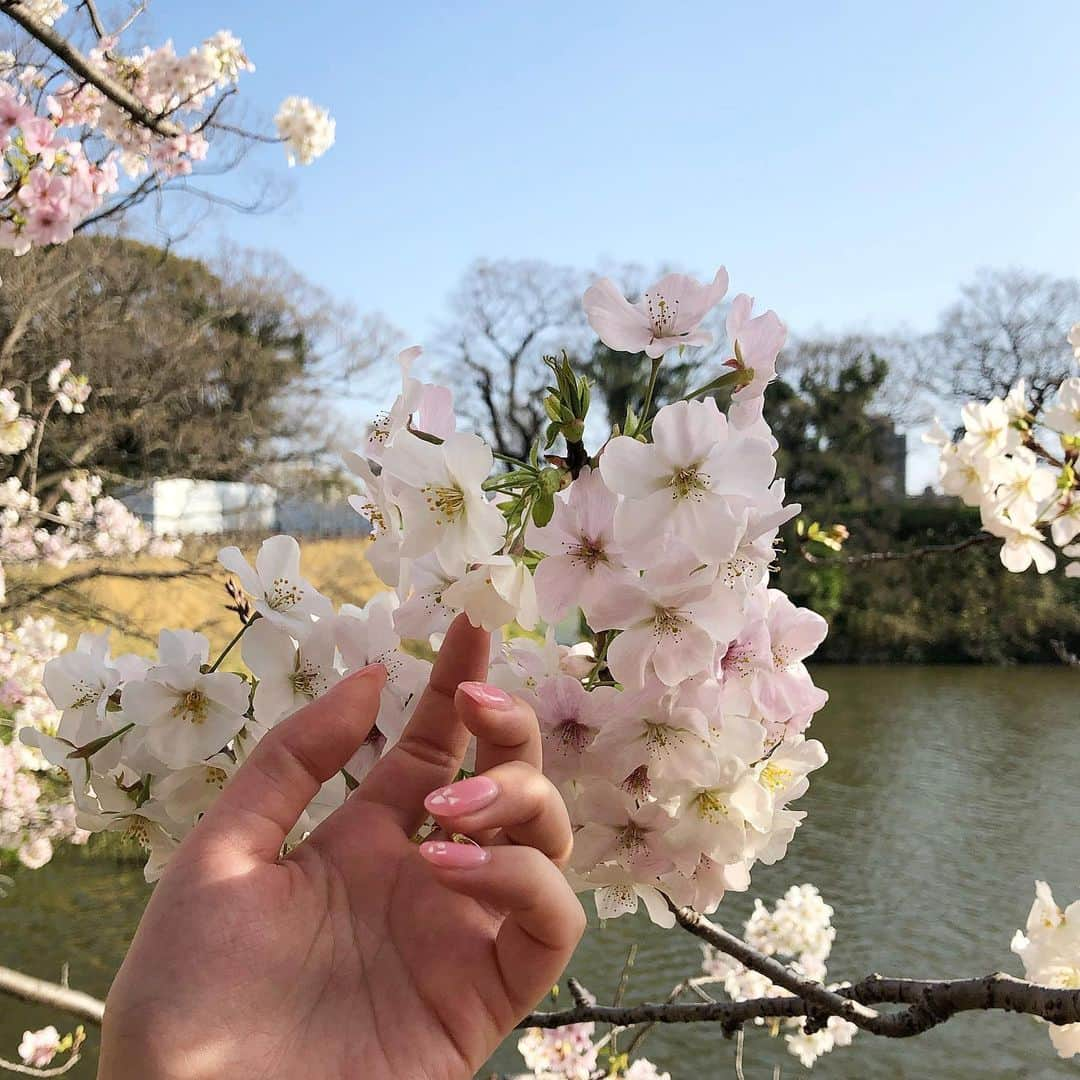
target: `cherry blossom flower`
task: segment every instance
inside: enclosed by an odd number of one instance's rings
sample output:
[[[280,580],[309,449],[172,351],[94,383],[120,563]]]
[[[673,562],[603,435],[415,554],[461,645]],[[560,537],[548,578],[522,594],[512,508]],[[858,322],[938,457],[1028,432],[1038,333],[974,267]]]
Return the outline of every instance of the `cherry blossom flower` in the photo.
[[[492,631],[515,622],[524,629],[532,629],[538,620],[536,589],[533,577],[528,568],[508,556],[491,556],[447,587],[442,594],[442,603],[453,610],[465,611],[473,625]]]
[[[1058,388],[1053,402],[1043,413],[1042,420],[1046,425],[1065,437],[1072,438],[1080,436],[1080,377],[1074,376],[1063,381]]]
[[[436,552],[432,552],[422,558],[406,562],[403,575],[406,580],[399,582],[398,593],[401,603],[394,613],[395,628],[402,638],[426,640],[432,635],[444,632],[457,611],[443,601],[445,590],[465,573],[465,564],[450,568]]]
[[[703,562],[718,563],[732,558],[742,539],[750,506],[758,494],[769,487],[776,470],[772,449],[763,440],[732,433],[714,400],[679,402],[660,409],[653,424],[653,443],[647,444],[623,435],[609,441],[599,464],[606,486],[626,497],[615,512],[615,534],[624,549],[647,548],[665,535],[672,535]]]
[[[966,431],[964,442],[974,454],[992,456],[1014,449],[1019,445],[1019,434],[1011,424],[1007,408],[1001,398],[996,397],[987,403],[971,402],[964,406],[962,415]]]
[[[620,707],[620,715],[611,718],[603,727],[592,744],[590,757],[600,762],[608,775],[627,777],[644,766],[652,780],[670,778],[691,781],[701,777],[709,768],[706,750],[710,738],[708,720],[700,710],[678,704],[677,694],[655,684],[634,695],[626,695]]]
[[[656,877],[673,867],[672,851],[664,836],[677,825],[675,817],[659,802],[639,802],[626,792],[606,781],[599,781],[588,785],[577,801],[574,816],[585,824],[575,833],[572,863],[575,869],[584,870],[612,861],[632,874]]]
[[[288,146],[288,162],[291,167],[298,163],[308,165],[327,151],[334,143],[336,126],[327,109],[315,105],[310,99],[300,96],[289,96],[281,104],[274,120],[280,139]]]
[[[740,402],[762,397],[767,386],[776,376],[776,366],[778,355],[787,338],[787,329],[776,313],[770,310],[752,318],[753,297],[740,293],[733,299],[726,321],[727,335],[736,348],[735,356],[726,363],[734,369],[745,373],[749,380],[734,392]]]
[[[401,513],[392,493],[392,481],[383,474],[376,474],[366,458],[354,453],[347,453],[343,456],[347,466],[359,477],[364,489],[363,493],[349,496],[348,501],[354,510],[369,521],[374,537],[366,552],[366,557],[378,576],[386,584],[394,588],[399,584],[402,544]]]
[[[593,628],[599,630],[622,629],[608,648],[607,662],[615,680],[635,689],[644,686],[648,672],[653,670],[660,681],[670,687],[712,666],[718,643],[730,641],[739,629],[739,610],[729,596],[714,589],[715,575],[706,569],[695,569],[693,560],[685,558],[646,572],[638,583],[609,598],[594,616]]]
[[[0,454],[14,455],[19,453],[29,445],[35,430],[34,420],[21,415],[21,409],[13,391],[0,387]]]
[[[334,623],[336,642],[347,669],[352,672],[378,662],[386,668],[387,676],[382,692],[377,730],[392,742],[396,741],[404,727],[408,708],[412,704],[430,669],[428,663],[400,650],[400,639],[394,627],[394,614],[398,598],[392,593],[379,593],[362,608],[348,604],[342,605]]]
[[[584,468],[569,490],[556,498],[554,514],[546,526],[539,527],[530,522],[526,534],[526,543],[532,550],[547,553],[536,570],[537,593],[540,600],[540,616],[548,622],[557,622],[574,608],[581,607],[588,619],[604,598],[633,581],[622,562],[620,549],[614,537],[614,517],[619,498],[606,486],[599,470]]]
[[[712,308],[722,300],[728,286],[728,274],[721,267],[711,283],[704,285],[683,274],[668,274],[651,286],[636,304],[631,304],[608,277],[597,281],[585,292],[583,303],[589,322],[605,345],[616,351],[632,353],[644,352],[652,359],[660,358],[668,349],[678,346],[708,345],[712,339],[711,334],[700,329],[700,324]]]
[[[559,673],[542,680],[529,697],[537,716],[543,739],[545,772],[557,783],[578,777],[586,767],[587,755],[601,729],[618,721],[624,696],[612,687],[599,686],[587,692],[579,679]]]
[[[1028,980],[1039,985],[1074,989],[1080,985],[1080,901],[1073,902],[1064,911],[1057,905],[1047,882],[1035,881],[1036,896],[1029,913],[1025,931],[1016,930],[1011,946],[1012,951],[1020,957]],[[1080,1053],[1080,1023],[1061,1025],[1047,1025],[1051,1041],[1061,1058],[1068,1058]]]
[[[50,1025],[36,1031],[24,1031],[18,1050],[21,1061],[26,1065],[36,1068],[43,1068],[51,1063],[59,1051],[60,1035],[55,1026]]]
[[[332,609],[328,602],[300,573],[300,547],[292,536],[278,535],[265,540],[261,545],[253,569],[238,547],[226,547],[219,552],[218,559],[224,568],[235,575],[244,591],[251,597],[259,614],[288,632],[302,638],[311,630],[313,616],[326,616]]]
[[[333,618],[321,619],[298,645],[287,632],[265,620],[259,620],[246,631],[242,640],[242,653],[245,664],[258,680],[253,699],[254,716],[261,725],[270,726],[325,693],[340,677],[334,666],[336,650],[336,628]]]
[[[160,761],[175,769],[193,765],[219,751],[243,727],[248,701],[248,685],[238,675],[224,672],[202,672],[200,668],[205,658],[193,654],[180,663],[170,656],[149,669],[142,680],[126,683],[120,695],[125,719],[145,730],[145,745]]]
[[[482,561],[501,548],[505,535],[505,519],[497,507],[488,501],[481,488],[493,465],[492,451],[476,435],[455,433],[439,446],[429,443],[406,431],[399,434],[384,455],[384,470],[403,484],[398,497],[404,524],[403,556],[414,558],[435,550],[449,563]]]
[[[389,410],[378,414],[371,423],[363,450],[364,455],[372,461],[380,462],[384,451],[398,433],[408,427],[413,416],[417,417],[418,430],[444,441],[455,431],[452,394],[447,388],[421,382],[411,375],[412,365],[422,352],[421,346],[412,346],[399,353],[396,360],[402,372],[402,390]]]

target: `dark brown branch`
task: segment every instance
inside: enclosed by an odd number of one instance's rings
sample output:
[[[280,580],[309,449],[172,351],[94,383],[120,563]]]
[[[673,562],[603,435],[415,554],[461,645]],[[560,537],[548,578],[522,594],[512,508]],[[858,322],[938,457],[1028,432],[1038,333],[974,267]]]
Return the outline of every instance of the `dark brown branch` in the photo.
[[[97,8],[95,0],[81,0],[79,7],[86,11],[88,17],[92,28],[99,40],[108,36]]]
[[[852,986],[838,989],[835,995],[849,1004],[870,1005],[896,1004],[910,1006],[892,1014],[875,1014],[875,1021],[863,1030],[885,1037],[900,1038],[916,1036],[964,1011],[1005,1011],[1039,1017],[1055,1024],[1080,1023],[1080,991],[1034,985],[1003,973],[995,973],[984,977],[943,981],[899,979],[873,975]],[[624,1007],[600,1006],[578,1006],[560,1011],[531,1013],[517,1026],[549,1028],[589,1022],[606,1023],[625,1028],[640,1024],[718,1022],[729,1036],[745,1023],[758,1019],[779,1019],[822,1016],[820,1008],[797,996],[756,998],[738,1002],[648,1003]],[[827,1010],[825,1015],[841,1015]]]
[[[13,607],[30,605],[55,592],[70,589],[74,586],[89,581],[104,578],[137,580],[141,581],[164,580],[187,577],[203,577],[212,575],[212,567],[193,565],[174,570],[129,570],[95,567],[72,574],[67,577],[27,590],[16,588],[11,590],[9,604]]]
[[[876,1013],[859,1002],[843,996],[820,983],[800,974],[772,957],[767,956],[690,908],[673,906],[669,903],[677,922],[682,928],[743,964],[747,968],[765,976],[773,983],[802,999],[807,1007],[817,1009],[828,1015],[836,1015],[864,1029],[869,1029],[879,1018]]]
[[[57,31],[43,21],[18,0],[0,0],[0,9],[36,40],[66,64],[72,71],[98,90],[139,124],[163,137],[173,137],[183,133],[181,128],[153,112],[121,83],[92,65],[88,59]]]
[[[995,537],[990,533],[980,532],[954,544],[926,545],[904,551],[889,551],[842,555],[832,558],[815,555],[804,544],[801,550],[804,559],[813,564],[856,565],[870,563],[900,561],[932,556],[958,553],[973,547],[994,541]]]

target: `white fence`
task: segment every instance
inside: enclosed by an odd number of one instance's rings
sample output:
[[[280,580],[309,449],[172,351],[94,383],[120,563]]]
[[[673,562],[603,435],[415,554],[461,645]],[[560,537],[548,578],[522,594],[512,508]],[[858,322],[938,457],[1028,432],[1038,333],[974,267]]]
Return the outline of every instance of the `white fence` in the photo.
[[[209,535],[225,533],[262,533],[283,532],[311,536],[368,535],[370,524],[343,501],[334,504],[282,494],[271,485],[175,478],[154,481],[149,486],[119,495],[121,501],[157,535]]]

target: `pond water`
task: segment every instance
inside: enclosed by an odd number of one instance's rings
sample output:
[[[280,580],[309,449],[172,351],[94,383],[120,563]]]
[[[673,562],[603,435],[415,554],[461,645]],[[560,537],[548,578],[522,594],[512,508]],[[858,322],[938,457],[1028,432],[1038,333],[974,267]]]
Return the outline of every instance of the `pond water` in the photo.
[[[919,977],[966,977],[1000,969],[1022,973],[1008,946],[1031,902],[1034,877],[1049,879],[1062,903],[1080,896],[1080,788],[1080,674],[1063,668],[819,667],[815,676],[833,697],[813,727],[832,758],[799,805],[810,813],[784,861],[755,872],[750,893],[727,898],[716,916],[737,931],[757,895],[769,903],[789,885],[812,881],[835,909],[836,941],[829,963],[830,978],[854,980],[871,972]],[[0,904],[0,963],[55,980],[67,960],[72,986],[103,996],[147,895],[138,869],[71,853],[38,872],[16,871],[14,890]],[[1056,1059],[1044,1028],[1026,1017],[968,1014],[913,1040],[883,1041],[859,1034],[853,1046],[821,1058],[812,1075],[853,1080],[993,1077],[1038,1080],[1076,1075],[1077,1066]],[[611,1000],[629,945],[639,946],[626,1000],[658,1000],[701,964],[697,943],[676,931],[658,932],[641,917],[591,929],[570,969],[603,1000]],[[734,1045],[708,1024],[653,1029],[644,1052],[679,1080],[734,1076]],[[806,1073],[781,1042],[756,1029],[747,1032],[743,1066],[747,1080],[771,1080],[777,1062],[788,1079]],[[66,1019],[46,1011],[0,998],[0,1056],[12,1057],[22,1030]],[[521,1067],[511,1039],[482,1074]],[[69,1075],[77,1080],[94,1076],[93,1052]]]

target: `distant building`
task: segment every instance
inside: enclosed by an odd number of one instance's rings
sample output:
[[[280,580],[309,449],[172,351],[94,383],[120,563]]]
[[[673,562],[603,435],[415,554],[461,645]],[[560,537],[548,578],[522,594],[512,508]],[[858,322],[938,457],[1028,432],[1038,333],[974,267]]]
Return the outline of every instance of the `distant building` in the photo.
[[[370,524],[344,501],[333,503],[281,493],[271,485],[173,478],[154,481],[147,486],[119,495],[120,500],[157,535],[210,535],[228,533],[286,533],[323,536],[355,535],[364,536],[370,532]]]
[[[880,467],[875,479],[879,497],[886,499],[900,499],[906,496],[907,442],[905,434],[897,431],[894,422],[886,416],[872,417],[873,431],[874,456]]]

